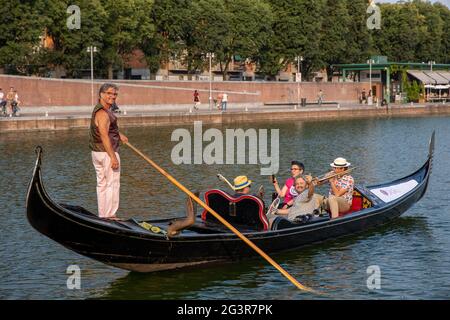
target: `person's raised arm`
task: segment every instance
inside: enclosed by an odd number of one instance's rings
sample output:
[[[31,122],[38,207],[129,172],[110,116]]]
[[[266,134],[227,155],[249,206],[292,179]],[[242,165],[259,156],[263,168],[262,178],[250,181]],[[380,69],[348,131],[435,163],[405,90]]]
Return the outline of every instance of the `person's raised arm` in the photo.
[[[280,188],[277,180],[274,176],[272,183],[273,182],[274,187],[279,197],[283,197],[285,196],[288,189],[286,185],[285,184],[281,190]]]
[[[315,189],[314,183],[312,181],[312,177],[309,175],[307,175],[305,179],[308,187],[308,199],[311,199],[312,195],[313,196]]]

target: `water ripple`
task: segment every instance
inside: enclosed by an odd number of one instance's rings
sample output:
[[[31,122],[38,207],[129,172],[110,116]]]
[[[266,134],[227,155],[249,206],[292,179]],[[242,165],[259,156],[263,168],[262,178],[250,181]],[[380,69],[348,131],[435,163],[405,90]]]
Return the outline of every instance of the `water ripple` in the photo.
[[[253,299],[450,299],[450,196],[448,192],[450,169],[448,162],[450,131],[447,118],[429,118],[401,118],[361,120],[290,122],[252,125],[240,124],[217,126],[220,130],[237,127],[248,128],[279,128],[281,154],[279,180],[287,178],[290,161],[296,158],[304,162],[308,173],[320,174],[329,168],[329,163],[337,156],[344,156],[359,168],[353,172],[356,180],[364,184],[372,184],[396,179],[416,170],[426,156],[428,139],[434,129],[437,135],[435,161],[429,189],[425,197],[402,217],[389,225],[367,232],[307,247],[291,252],[274,255],[274,259],[302,283],[325,293],[323,297],[301,292],[273,268],[259,258],[205,268],[193,268],[178,272],[162,272],[151,274],[136,274],[109,267],[68,250],[34,231],[26,221],[24,204],[26,191],[35,160],[34,147],[41,144],[44,149],[44,162],[43,173],[46,187],[51,196],[58,201],[80,205],[96,213],[95,177],[87,145],[88,137],[85,130],[73,130],[62,132],[3,134],[0,143],[0,242],[0,298],[11,299]],[[123,149],[121,153],[122,162],[121,201],[120,215],[124,217],[159,218],[184,215],[184,195],[129,150]],[[169,140],[174,127],[157,128],[132,128],[124,130],[132,142],[190,189],[202,191],[220,185],[215,175],[219,172],[230,179],[236,175],[246,174],[270,193],[272,188],[267,178],[259,175],[260,166],[254,165],[237,166],[227,165],[174,165],[170,158],[170,152],[175,143]],[[73,264],[80,266],[82,273],[82,290],[68,290],[66,268]],[[369,290],[367,286],[367,267],[378,265],[381,271],[381,290]],[[326,192],[326,188],[320,188],[319,192]]]

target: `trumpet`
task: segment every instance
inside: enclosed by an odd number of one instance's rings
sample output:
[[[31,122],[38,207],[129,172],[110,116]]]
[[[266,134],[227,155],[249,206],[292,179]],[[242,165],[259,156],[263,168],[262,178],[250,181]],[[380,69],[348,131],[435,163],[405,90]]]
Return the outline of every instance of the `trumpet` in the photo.
[[[318,177],[313,178],[312,181],[316,183],[320,183],[332,178],[340,176],[342,176],[349,173],[358,167],[353,167],[339,173],[331,173],[330,175],[330,172]]]

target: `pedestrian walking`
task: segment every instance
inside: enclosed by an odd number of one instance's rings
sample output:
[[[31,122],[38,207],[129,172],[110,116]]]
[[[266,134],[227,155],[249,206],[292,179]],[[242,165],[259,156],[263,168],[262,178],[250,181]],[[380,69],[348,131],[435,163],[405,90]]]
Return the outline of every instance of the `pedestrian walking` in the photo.
[[[0,88],[0,102],[1,114],[2,116],[6,116],[6,108],[7,100],[6,102],[4,91],[3,93],[2,88]]]
[[[223,93],[222,96],[221,107],[222,105],[222,111],[226,111],[227,107],[228,97],[227,93]]]
[[[195,110],[199,110],[199,107],[201,103],[200,104],[200,99],[198,90],[195,90],[194,93],[194,108]]]
[[[219,93],[216,100],[216,106],[218,110],[221,110],[222,108],[222,104],[223,94],[221,93]]]
[[[7,100],[6,108],[7,116],[12,117],[13,111],[13,104],[15,97],[14,87],[10,87],[10,89],[6,96],[6,102]]]
[[[318,94],[318,104],[320,107],[323,101],[324,94],[322,90],[320,89],[319,93]]]
[[[12,116],[14,117],[18,116],[18,113],[20,109],[19,106],[21,102],[20,103],[18,92],[17,94],[17,90],[14,90],[14,99],[11,106],[12,108]]]

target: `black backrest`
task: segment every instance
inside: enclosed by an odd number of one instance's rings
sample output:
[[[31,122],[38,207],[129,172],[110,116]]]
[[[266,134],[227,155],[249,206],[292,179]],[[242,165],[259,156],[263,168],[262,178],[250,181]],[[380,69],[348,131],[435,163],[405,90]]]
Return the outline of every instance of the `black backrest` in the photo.
[[[205,200],[209,207],[211,208],[227,221],[234,226],[239,225],[259,231],[268,230],[268,223],[267,218],[264,212],[264,202],[259,198],[252,195],[242,195],[238,197],[234,197],[222,190],[214,189],[205,193]],[[202,214],[202,220],[220,223],[212,214],[204,210]]]

